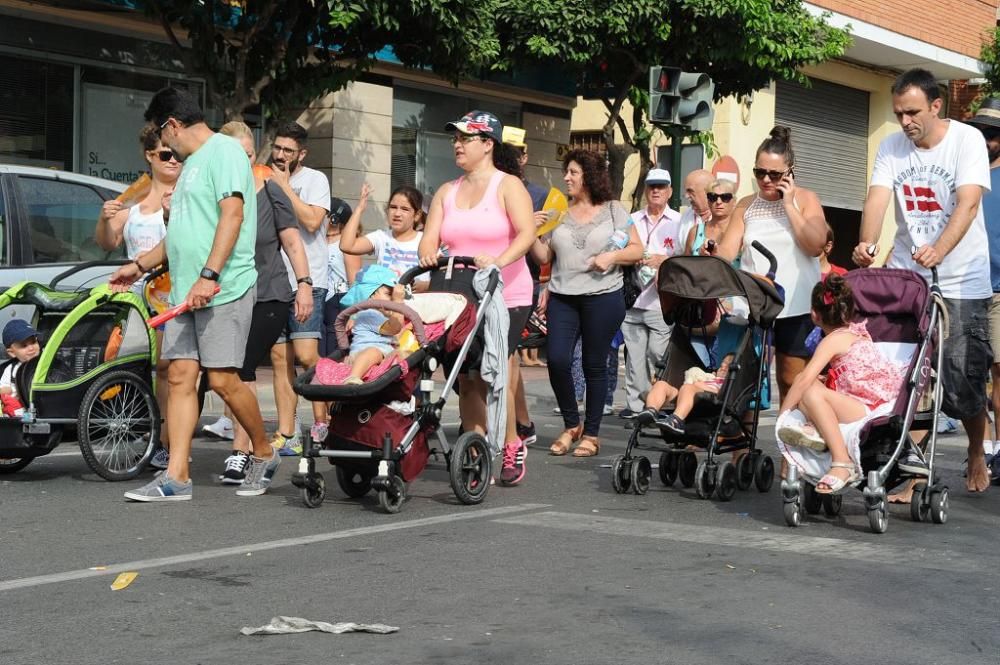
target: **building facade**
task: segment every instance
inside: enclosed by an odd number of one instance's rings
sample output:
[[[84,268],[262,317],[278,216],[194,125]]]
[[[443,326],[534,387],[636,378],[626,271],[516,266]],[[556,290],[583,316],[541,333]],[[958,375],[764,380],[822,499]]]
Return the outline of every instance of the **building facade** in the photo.
[[[204,82],[186,75],[162,27],[125,0],[87,0],[47,3],[24,0],[0,0],[0,162],[63,169],[131,183],[146,167],[137,141],[143,112],[154,92],[168,84],[187,88],[201,100],[212,125],[221,124],[221,115],[206,104]],[[385,225],[385,205],[393,186],[413,184],[429,195],[443,182],[457,176],[449,137],[443,125],[473,109],[493,110],[505,123],[525,128],[529,151],[528,177],[541,182],[560,182],[559,152],[568,141],[571,111],[576,102],[572,90],[554,88],[540,76],[464,83],[457,87],[429,73],[401,68],[388,53],[370,73],[344,90],[325,95],[297,113],[298,121],[310,131],[308,165],[323,171],[331,180],[333,194],[355,204],[364,181],[375,189],[363,223],[370,229]],[[245,120],[260,130],[262,119],[250,112]]]

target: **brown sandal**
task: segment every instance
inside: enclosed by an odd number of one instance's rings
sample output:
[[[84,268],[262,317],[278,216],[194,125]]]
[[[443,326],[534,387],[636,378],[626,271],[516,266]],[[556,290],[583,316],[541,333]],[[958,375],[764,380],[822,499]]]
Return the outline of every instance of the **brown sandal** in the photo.
[[[572,444],[580,438],[583,428],[582,424],[574,428],[565,429],[550,446],[550,454],[556,456],[562,456],[567,454]]]
[[[599,452],[600,442],[598,437],[588,435],[582,437],[579,444],[572,453],[574,457],[587,457],[596,456]]]

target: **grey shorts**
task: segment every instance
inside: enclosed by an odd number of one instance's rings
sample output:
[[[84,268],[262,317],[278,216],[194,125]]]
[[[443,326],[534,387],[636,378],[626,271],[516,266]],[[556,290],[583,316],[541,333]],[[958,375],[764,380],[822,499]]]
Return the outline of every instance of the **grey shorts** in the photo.
[[[981,414],[987,405],[986,388],[993,357],[989,342],[989,311],[991,298],[979,299],[945,299],[949,320],[948,337],[943,346],[943,365],[941,372],[943,391],[942,410],[949,416],[960,420]]]
[[[1000,293],[993,293],[989,311],[989,328],[990,342],[993,353],[994,363],[1000,363]]]
[[[228,303],[184,313],[167,322],[164,334],[162,358],[170,360],[185,359],[198,360],[201,366],[207,368],[239,368],[243,366],[246,348],[256,296],[255,284],[242,297]]]
[[[327,289],[314,287],[312,290],[314,307],[310,316],[305,322],[298,322],[295,318],[295,307],[294,300],[289,307],[288,321],[284,331],[279,337],[275,344],[286,343],[290,340],[301,339],[313,339],[318,340],[322,338],[324,330],[323,318]]]

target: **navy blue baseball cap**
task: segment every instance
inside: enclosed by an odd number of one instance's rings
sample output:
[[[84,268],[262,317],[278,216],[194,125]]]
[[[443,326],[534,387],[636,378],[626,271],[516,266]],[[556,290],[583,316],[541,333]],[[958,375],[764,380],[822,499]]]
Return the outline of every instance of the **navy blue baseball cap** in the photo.
[[[31,337],[37,336],[37,331],[26,321],[22,319],[13,319],[5,325],[2,334],[2,341],[5,347],[10,347],[13,343],[23,341]]]
[[[447,123],[445,127],[445,131],[456,131],[468,135],[482,135],[493,139],[497,144],[501,143],[504,129],[502,122],[492,113],[475,109],[466,114],[459,120]]]

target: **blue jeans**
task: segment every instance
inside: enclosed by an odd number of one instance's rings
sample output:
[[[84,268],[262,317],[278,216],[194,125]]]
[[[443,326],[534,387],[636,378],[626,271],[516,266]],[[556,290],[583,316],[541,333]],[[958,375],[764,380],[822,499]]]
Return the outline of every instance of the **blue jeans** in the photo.
[[[548,373],[566,428],[576,427],[580,422],[580,415],[577,407],[572,372],[573,351],[577,338],[581,339],[583,372],[586,385],[586,409],[583,434],[593,436],[599,435],[608,383],[608,350],[625,316],[623,293],[619,290],[610,293],[593,295],[569,296],[551,293],[547,309],[548,329],[547,345]]]

